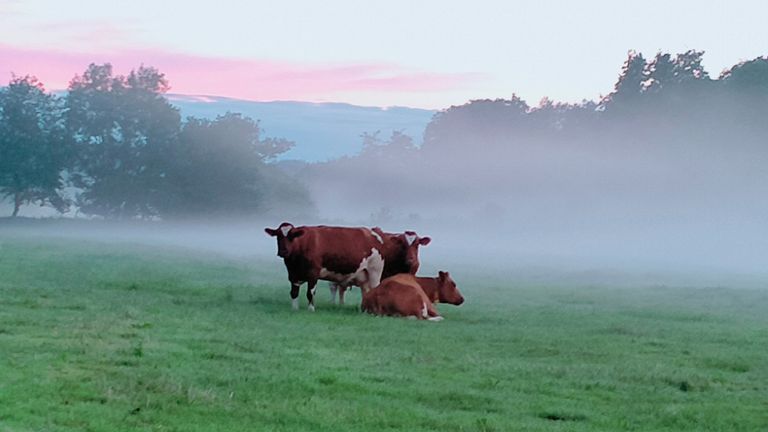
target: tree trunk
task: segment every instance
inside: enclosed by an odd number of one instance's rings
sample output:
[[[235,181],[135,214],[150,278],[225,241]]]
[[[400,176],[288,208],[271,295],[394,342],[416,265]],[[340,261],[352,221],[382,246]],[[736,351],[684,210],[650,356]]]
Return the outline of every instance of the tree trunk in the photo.
[[[18,214],[20,207],[22,203],[21,194],[17,192],[17,193],[14,194],[14,210],[11,216],[15,218]]]

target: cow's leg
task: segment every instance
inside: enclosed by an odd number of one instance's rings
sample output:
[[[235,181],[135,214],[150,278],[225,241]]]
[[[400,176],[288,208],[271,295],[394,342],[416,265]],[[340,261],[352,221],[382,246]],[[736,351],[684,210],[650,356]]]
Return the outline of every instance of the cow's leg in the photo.
[[[291,291],[290,293],[292,301],[292,309],[294,310],[298,310],[299,306],[298,302],[299,290],[301,283],[293,282],[291,282]]]
[[[334,304],[338,303],[336,301],[336,296],[338,289],[339,291],[339,286],[335,283],[334,282],[330,282],[329,286],[332,298],[332,303]]]
[[[309,280],[308,283],[307,291],[308,309],[309,311],[313,311],[315,310],[314,301],[314,297],[316,289],[317,280]]]
[[[423,318],[424,318],[430,321],[439,321],[443,320],[443,317],[439,315],[439,314],[431,303],[423,303]]]
[[[339,287],[339,303],[340,305],[344,305],[344,296],[347,289],[347,287],[342,285],[340,286]]]

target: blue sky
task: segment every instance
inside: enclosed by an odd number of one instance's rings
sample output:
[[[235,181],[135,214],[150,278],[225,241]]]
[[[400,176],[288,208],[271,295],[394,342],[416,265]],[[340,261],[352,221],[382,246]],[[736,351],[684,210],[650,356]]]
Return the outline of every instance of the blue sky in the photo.
[[[7,80],[11,74],[35,74],[51,89],[63,88],[74,74],[82,71],[89,62],[111,62],[123,72],[142,63],[157,66],[169,76],[173,92],[229,96],[255,100],[339,101],[365,105],[440,108],[478,98],[508,97],[515,92],[533,104],[545,96],[562,102],[595,99],[610,91],[629,48],[651,56],[659,50],[675,53],[691,49],[705,50],[705,66],[714,77],[734,63],[768,54],[768,1],[703,2],[697,1],[646,1],[642,2],[588,1],[411,1],[395,0],[368,2],[344,1],[237,1],[195,2],[168,0],[162,2],[142,0],[128,2],[27,0],[0,0],[0,79]]]

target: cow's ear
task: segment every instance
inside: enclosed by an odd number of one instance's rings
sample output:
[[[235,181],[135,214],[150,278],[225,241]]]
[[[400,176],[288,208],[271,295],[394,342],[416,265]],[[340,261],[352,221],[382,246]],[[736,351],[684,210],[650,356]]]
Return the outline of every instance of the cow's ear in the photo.
[[[419,244],[423,246],[424,246],[428,245],[431,241],[431,238],[429,237],[424,237],[419,239]]]
[[[445,279],[448,274],[447,272],[439,271],[438,276],[440,280],[441,280]]]
[[[265,232],[272,237],[277,236],[278,232],[278,230],[269,228],[265,228]]]
[[[305,233],[305,229],[297,229],[295,228],[290,230],[287,236],[288,240],[292,240],[301,236]]]

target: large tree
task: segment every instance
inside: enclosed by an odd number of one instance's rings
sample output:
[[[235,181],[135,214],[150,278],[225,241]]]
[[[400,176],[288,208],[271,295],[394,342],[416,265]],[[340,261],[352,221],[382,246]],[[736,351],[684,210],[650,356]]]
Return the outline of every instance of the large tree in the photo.
[[[45,92],[43,85],[34,76],[13,77],[7,87],[0,89],[0,193],[6,197],[12,197],[14,208],[12,216],[17,216],[21,205],[31,203],[49,204],[60,210],[66,208],[66,201],[59,195],[62,184],[61,174],[65,163],[61,117],[61,106],[57,98]]]
[[[502,146],[506,146],[509,141],[528,131],[529,121],[528,115],[530,108],[526,102],[514,94],[510,99],[480,100],[474,100],[460,106],[453,106],[436,114],[425,129],[422,150],[429,157],[435,157],[446,152],[456,152],[465,156],[478,154]],[[474,144],[470,147],[466,146],[467,141]]]
[[[264,138],[258,122],[240,114],[228,113],[213,120],[194,118],[187,118],[172,152],[173,159],[168,161],[168,168],[161,211],[163,215],[186,216],[246,214],[264,210],[276,187],[284,193],[299,193],[287,183],[282,183],[284,174],[270,168],[265,162],[273,160],[277,155],[288,150],[294,144],[284,139]],[[307,200],[304,192],[299,200]]]
[[[114,75],[110,64],[99,65],[91,64],[85,72],[71,81],[67,98],[67,127],[78,151],[78,183],[84,189],[79,203],[85,212],[110,218],[153,217],[158,215],[158,208],[163,198],[161,192],[166,174],[166,160],[180,130],[180,115],[163,95],[169,88],[165,76],[154,68],[142,66],[127,76]]]

